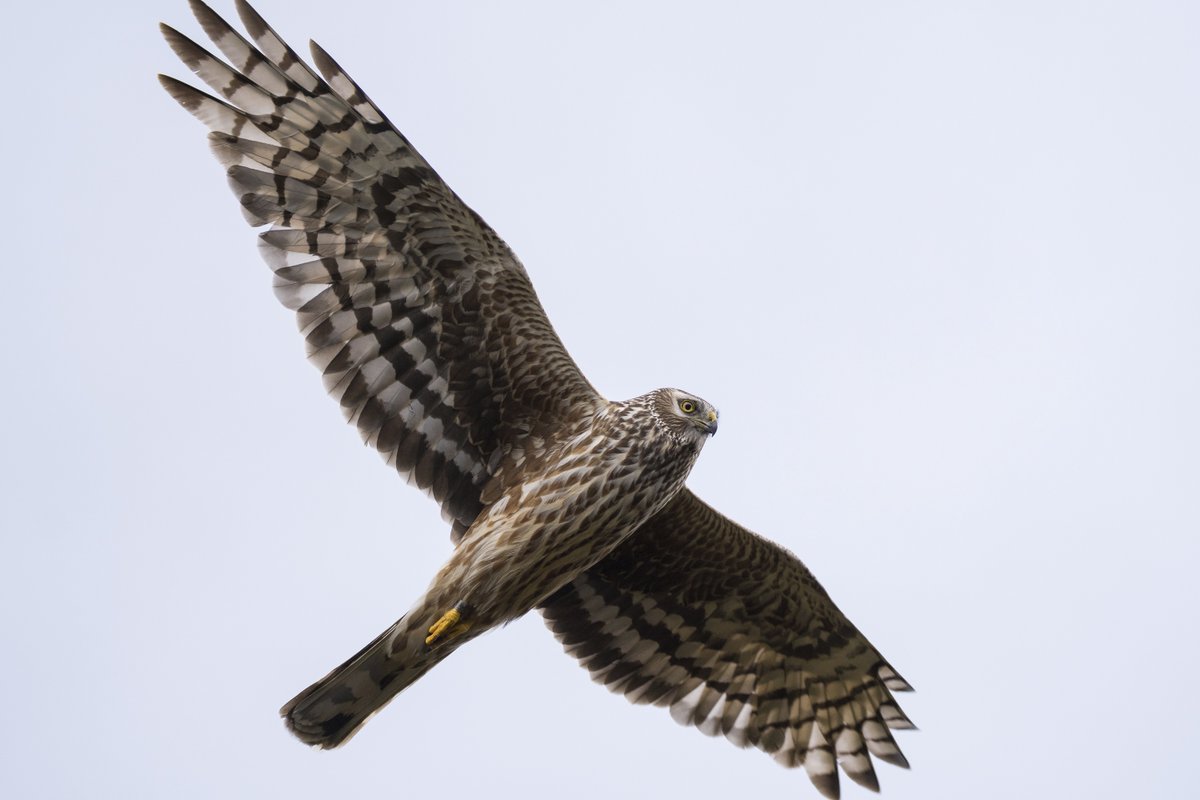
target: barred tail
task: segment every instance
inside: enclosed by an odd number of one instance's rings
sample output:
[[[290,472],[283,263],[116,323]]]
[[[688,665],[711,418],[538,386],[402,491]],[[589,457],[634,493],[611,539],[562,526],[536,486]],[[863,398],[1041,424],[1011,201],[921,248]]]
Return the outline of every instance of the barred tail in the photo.
[[[280,713],[290,731],[303,742],[325,749],[334,748],[344,743],[372,716],[384,707],[391,699],[418,679],[457,648],[459,641],[431,649],[424,642],[428,622],[420,624],[427,617],[417,608],[395,623],[353,657],[299,694],[281,708]]]

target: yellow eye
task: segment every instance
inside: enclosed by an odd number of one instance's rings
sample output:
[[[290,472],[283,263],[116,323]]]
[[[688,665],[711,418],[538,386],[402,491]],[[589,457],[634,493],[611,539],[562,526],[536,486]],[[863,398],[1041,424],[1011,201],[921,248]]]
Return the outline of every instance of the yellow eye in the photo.
[[[679,407],[682,412],[686,414],[691,414],[695,413],[697,409],[697,405],[693,400],[687,399],[679,400]]]

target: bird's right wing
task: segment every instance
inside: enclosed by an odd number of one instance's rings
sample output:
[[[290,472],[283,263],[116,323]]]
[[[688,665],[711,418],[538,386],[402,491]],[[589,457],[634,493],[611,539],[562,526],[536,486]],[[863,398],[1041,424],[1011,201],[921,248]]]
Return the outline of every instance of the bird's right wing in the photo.
[[[261,235],[261,248],[274,272],[277,297],[297,313],[310,359],[322,372],[327,389],[360,432],[406,478],[434,496],[452,524],[456,541],[481,509],[480,493],[504,447],[518,441],[538,421],[587,411],[602,401],[567,353],[550,324],[520,263],[490,228],[459,199],[341,68],[313,43],[313,57],[324,78],[312,71],[244,0],[236,6],[252,42],[245,39],[200,0],[192,0],[193,12],[232,68],[174,29],[161,26],[174,52],[224,101],[164,75],[161,83],[176,100],[210,128],[209,139],[252,226],[270,225]]]
[[[740,747],[755,746],[790,768],[803,765],[817,788],[829,798],[839,794],[837,762],[854,781],[878,791],[878,783],[869,755],[906,768],[907,763],[888,729],[913,727],[891,694],[911,689],[835,605],[805,566],[786,550],[753,534],[706,505],[685,488],[661,511],[607,557],[550,598],[541,609],[549,627],[597,681],[635,702],[667,706],[675,719],[713,736],[722,734]]]

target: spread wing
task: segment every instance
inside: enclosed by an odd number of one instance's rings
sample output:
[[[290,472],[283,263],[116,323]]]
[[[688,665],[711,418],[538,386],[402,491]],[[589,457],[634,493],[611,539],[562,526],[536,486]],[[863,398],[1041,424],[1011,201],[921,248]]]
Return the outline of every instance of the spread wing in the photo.
[[[203,28],[234,69],[167,25],[162,32],[178,56],[224,101],[166,76],[159,76],[167,92],[211,129],[209,139],[252,226],[270,225],[260,236],[262,252],[274,271],[277,297],[297,314],[310,359],[322,372],[327,389],[360,432],[407,479],[435,496],[458,539],[480,510],[479,493],[504,448],[522,437],[535,422],[590,409],[601,399],[574,364],[552,328],[520,263],[493,231],[461,201],[339,66],[314,43],[312,56],[323,77],[313,72],[244,1],[236,4],[251,41],[244,38],[203,3],[193,0],[192,7]]]
[[[722,734],[739,746],[756,746],[790,768],[803,764],[817,788],[830,798],[839,796],[837,762],[854,781],[877,791],[878,784],[869,755],[906,768],[908,764],[888,730],[912,727],[891,694],[911,689],[834,604],[809,571],[792,554],[733,523],[685,490],[605,559],[548,600],[542,610],[551,630],[597,681],[637,702],[667,706],[675,719],[711,735]]]

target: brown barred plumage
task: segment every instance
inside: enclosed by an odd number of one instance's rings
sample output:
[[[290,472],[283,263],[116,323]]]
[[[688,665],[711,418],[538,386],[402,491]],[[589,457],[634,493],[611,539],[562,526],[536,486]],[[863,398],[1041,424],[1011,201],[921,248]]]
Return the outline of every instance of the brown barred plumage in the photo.
[[[302,741],[328,748],[342,743],[390,699],[467,641],[538,606],[563,644],[602,682],[635,701],[668,706],[675,720],[765,751],[788,767],[803,766],[823,794],[838,796],[837,764],[862,786],[878,789],[869,755],[907,767],[888,729],[911,727],[891,695],[910,688],[841,613],[796,557],[723,518],[682,486],[717,420],[709,404],[677,389],[661,389],[625,402],[607,402],[587,382],[552,329],[523,267],[496,234],[458,198],[361,90],[321,48],[312,46],[319,75],[308,68],[244,0],[236,1],[249,41],[198,0],[192,10],[230,66],[165,24],[162,31],[175,52],[222,100],[162,76],[166,91],[210,128],[210,142],[251,225],[268,227],[259,237],[280,301],[295,311],[312,360],[349,421],[405,478],[435,497],[450,524],[455,551],[410,612],[351,659],[282,708],[287,724]]]
[[[788,767],[804,766],[816,785],[828,796],[838,795],[837,762],[856,783],[879,790],[869,755],[903,767],[909,766],[888,730],[913,727],[891,694],[911,689],[836,607],[814,577],[793,554],[731,522],[685,489],[604,559],[554,595],[541,608],[549,627],[599,682],[637,702],[666,706],[679,723],[694,725],[709,735],[723,735],[739,746],[760,748]]]

